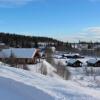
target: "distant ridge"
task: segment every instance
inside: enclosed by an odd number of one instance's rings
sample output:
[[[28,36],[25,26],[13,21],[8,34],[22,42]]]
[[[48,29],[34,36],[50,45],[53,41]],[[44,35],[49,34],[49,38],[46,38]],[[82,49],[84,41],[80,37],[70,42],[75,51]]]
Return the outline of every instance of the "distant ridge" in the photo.
[[[50,45],[54,44],[52,45],[54,45],[58,43],[58,42],[62,44],[63,42],[60,41],[52,38],[39,36],[31,36],[21,35],[9,33],[0,32],[0,42],[2,42],[9,46],[14,47],[33,47],[33,44],[38,43],[46,43]]]

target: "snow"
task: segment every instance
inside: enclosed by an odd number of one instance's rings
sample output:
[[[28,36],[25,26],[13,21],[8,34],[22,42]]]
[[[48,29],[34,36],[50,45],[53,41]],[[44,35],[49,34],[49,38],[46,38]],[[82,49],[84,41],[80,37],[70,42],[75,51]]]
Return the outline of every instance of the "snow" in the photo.
[[[56,48],[52,46],[51,49],[54,53],[56,49]]]
[[[54,73],[52,72],[56,72],[56,70],[53,66],[52,68],[52,64],[51,66],[45,59],[43,62],[43,63],[46,67],[47,65],[47,73],[50,75]]]
[[[53,56],[55,56],[54,60],[56,64],[57,63],[60,62],[64,65],[66,65],[67,60],[68,61],[73,62],[75,61],[75,59],[72,60],[72,58],[62,58],[60,54],[57,54]],[[87,65],[87,61],[94,63],[99,60],[100,60],[100,58],[91,57],[87,56],[83,57],[85,58],[77,58],[76,60],[78,60],[82,62],[84,64],[82,65]],[[65,54],[68,55],[70,54]]]
[[[29,70],[33,73],[33,72],[40,73],[41,73],[41,67],[42,65],[46,67],[47,71],[47,76],[52,76],[53,77],[54,76],[59,77],[55,74],[56,70],[56,69],[44,59],[45,60],[41,60],[41,62],[37,64],[33,65],[28,65]]]
[[[15,55],[17,59],[18,58],[33,58],[35,54],[36,50],[35,48],[10,48],[8,49],[3,49],[0,53],[0,58],[3,57],[9,58],[11,55],[11,53]]]
[[[76,56],[74,55],[81,56],[77,53],[71,53],[67,54],[64,54],[64,56],[67,56],[65,57],[70,56]]]
[[[22,69],[17,69],[12,67],[8,67],[8,65],[5,65],[1,63],[0,66],[0,99],[5,100],[100,100],[100,89],[98,89],[87,87],[81,85],[77,82],[73,80],[64,80],[59,77],[53,76],[55,77],[45,76],[35,72],[30,71],[26,71]],[[50,67],[48,68],[52,69],[51,65],[47,64],[49,63],[43,62],[45,63]]]
[[[62,57],[62,55],[53,55],[54,58],[61,59]]]
[[[3,100],[39,100],[41,96],[41,98],[44,98],[44,100],[52,100],[53,98],[47,94],[39,90],[34,87],[23,84],[8,78],[0,77],[0,91],[1,89],[0,94],[0,98]]]
[[[90,59],[86,62],[94,64],[99,60],[95,59]]]
[[[0,46],[5,46],[5,43],[1,43],[1,40],[0,42]]]

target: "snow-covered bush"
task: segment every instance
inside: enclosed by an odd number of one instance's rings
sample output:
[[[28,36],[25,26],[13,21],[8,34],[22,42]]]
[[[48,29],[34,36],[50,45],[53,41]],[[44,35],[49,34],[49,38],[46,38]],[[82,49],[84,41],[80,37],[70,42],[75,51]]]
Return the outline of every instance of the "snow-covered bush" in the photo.
[[[44,64],[43,62],[42,62],[40,70],[41,72],[42,73],[40,74],[47,75],[47,68]]]
[[[67,79],[65,80],[69,79],[70,75],[70,73],[67,67],[65,66],[59,61],[57,65],[56,64],[57,68],[57,74],[61,76],[65,79]]]

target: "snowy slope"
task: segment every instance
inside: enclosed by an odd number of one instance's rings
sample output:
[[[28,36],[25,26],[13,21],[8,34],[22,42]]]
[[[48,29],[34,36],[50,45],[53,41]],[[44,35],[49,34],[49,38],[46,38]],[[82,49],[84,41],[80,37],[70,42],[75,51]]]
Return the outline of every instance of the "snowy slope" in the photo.
[[[57,71],[54,67],[45,60],[41,60],[41,62],[34,65],[32,64],[33,65],[28,65],[29,70],[33,73],[41,73],[41,66],[44,65],[42,66],[46,67],[47,71],[47,75],[46,76],[56,77],[60,77],[55,73]]]
[[[100,100],[100,90],[96,90],[92,88],[92,89],[88,87],[83,87],[77,83],[73,81],[67,81],[63,80],[60,78],[56,77],[44,76],[38,73],[33,73],[29,71],[25,71],[21,69],[11,68],[13,67],[7,67],[6,65],[0,64],[0,100]]]

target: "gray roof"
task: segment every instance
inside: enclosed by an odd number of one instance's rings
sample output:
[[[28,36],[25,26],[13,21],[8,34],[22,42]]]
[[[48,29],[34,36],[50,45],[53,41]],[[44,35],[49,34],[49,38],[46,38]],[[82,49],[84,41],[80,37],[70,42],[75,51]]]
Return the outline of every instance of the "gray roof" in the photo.
[[[66,62],[72,64],[73,64],[78,61],[82,62],[79,60],[75,59],[71,59]]]
[[[9,58],[11,55],[12,54],[17,58],[33,58],[36,52],[36,49],[34,48],[12,48],[8,49],[3,49],[0,53],[0,58]]]
[[[94,64],[99,61],[100,61],[100,59],[97,59],[93,58],[95,59],[90,59],[86,62],[89,63]]]

